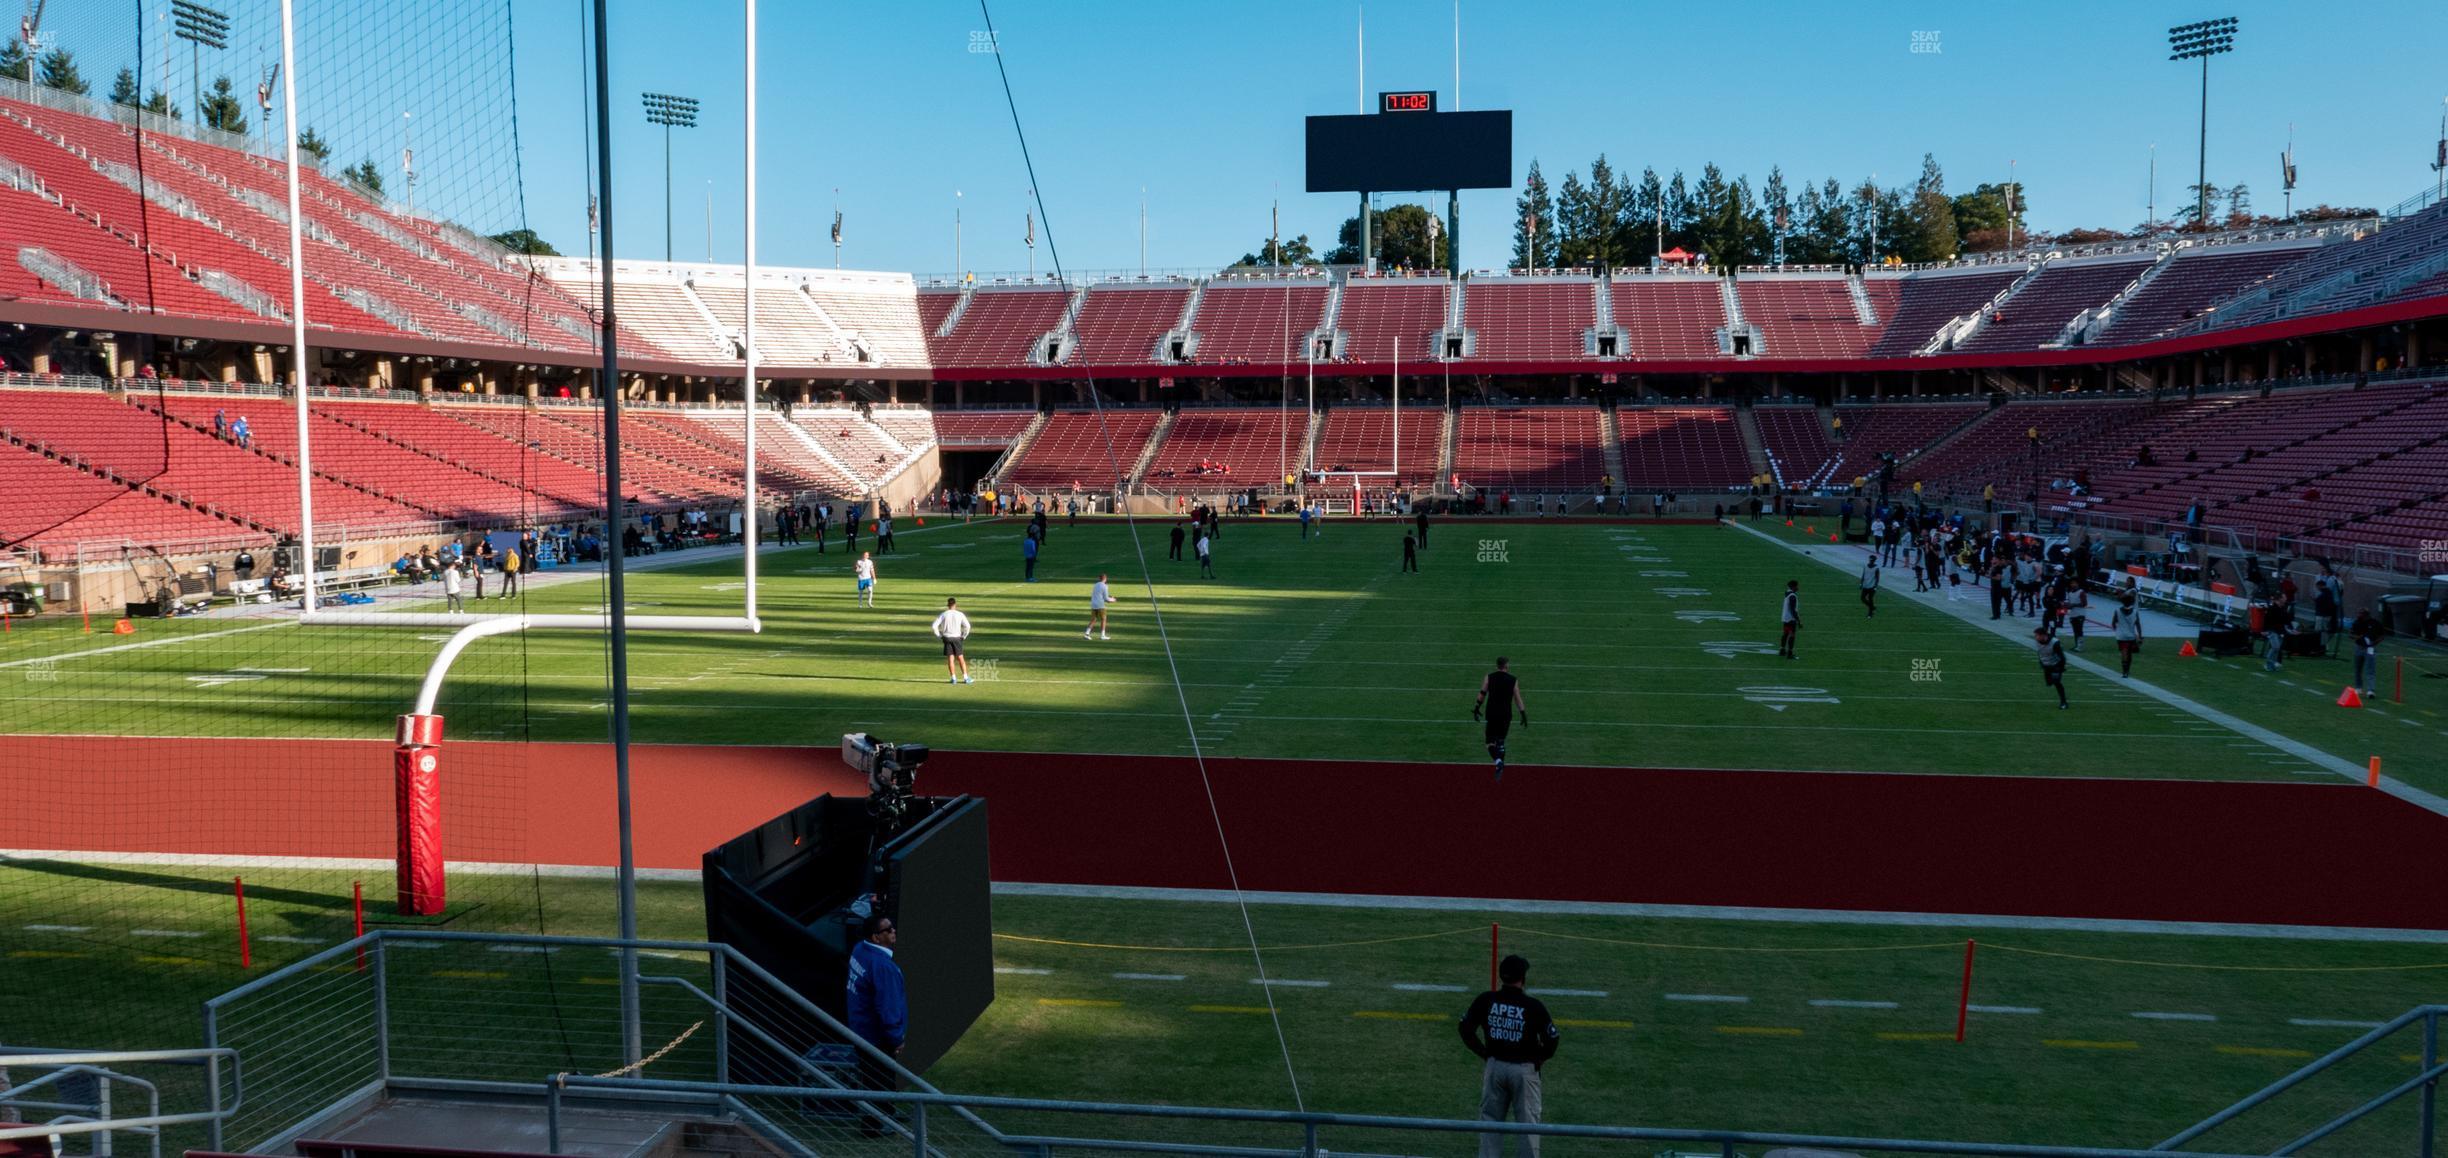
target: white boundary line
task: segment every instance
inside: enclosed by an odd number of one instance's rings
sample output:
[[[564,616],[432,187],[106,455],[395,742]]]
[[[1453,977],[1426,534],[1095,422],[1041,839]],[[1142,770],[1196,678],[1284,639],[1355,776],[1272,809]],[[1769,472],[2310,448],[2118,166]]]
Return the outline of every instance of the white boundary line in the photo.
[[[2394,929],[1995,915],[1943,914],[1563,901],[1549,901],[1251,891],[1245,895],[1252,904],[1497,913],[1920,927],[1990,928],[2241,937],[2308,940],[2448,944],[2448,930]],[[992,890],[996,896],[1232,903],[1233,894],[1220,890],[996,882]]]
[[[2161,921],[2124,919],[1776,908],[1292,892],[1248,892],[1252,903],[1314,907],[1816,924],[2076,931],[2334,941],[2448,944],[2448,930]],[[0,869],[17,859],[166,866],[332,869],[384,873],[397,868],[394,859],[105,853],[88,851],[0,849]],[[997,896],[1180,902],[1229,903],[1233,894],[1218,890],[994,881],[991,892]],[[615,871],[609,866],[531,864],[451,861],[446,871],[482,875],[532,875],[568,879],[610,879]],[[699,870],[639,868],[642,881],[699,882]]]
[[[2127,679],[2084,657],[2068,653],[2070,664],[2117,686],[2126,687],[2210,723],[2290,755],[2353,782],[2364,782],[2367,769],[2301,742],[2217,710],[2143,680]],[[1921,594],[1894,588],[1881,592],[1913,602],[2008,639],[2029,635],[2025,620],[1989,622],[1963,611],[1949,609]],[[2380,789],[2398,798],[2439,815],[2448,816],[2448,799],[2414,787],[2383,774]],[[1850,571],[1831,556],[1851,550],[1843,546],[1826,556],[1818,555],[1756,529],[1729,521],[1728,525],[1771,544],[1806,557],[1842,574]]]

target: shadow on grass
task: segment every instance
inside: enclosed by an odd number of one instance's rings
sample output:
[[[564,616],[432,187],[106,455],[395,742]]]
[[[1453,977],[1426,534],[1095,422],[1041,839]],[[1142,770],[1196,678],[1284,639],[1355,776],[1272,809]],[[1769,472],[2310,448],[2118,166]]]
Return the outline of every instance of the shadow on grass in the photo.
[[[222,896],[230,896],[231,886],[216,879],[191,877],[145,871],[95,863],[0,857],[0,867],[83,880]],[[250,889],[250,897],[304,907],[344,912],[350,909],[349,898],[284,888],[257,886]]]

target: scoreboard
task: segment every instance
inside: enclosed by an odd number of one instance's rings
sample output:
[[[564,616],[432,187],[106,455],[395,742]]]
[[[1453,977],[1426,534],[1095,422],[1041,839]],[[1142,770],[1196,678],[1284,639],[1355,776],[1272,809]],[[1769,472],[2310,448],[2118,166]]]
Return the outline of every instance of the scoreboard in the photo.
[[[1309,192],[1393,192],[1511,187],[1512,113],[1508,110],[1439,112],[1435,91],[1380,91],[1375,114],[1306,117],[1306,187]]]

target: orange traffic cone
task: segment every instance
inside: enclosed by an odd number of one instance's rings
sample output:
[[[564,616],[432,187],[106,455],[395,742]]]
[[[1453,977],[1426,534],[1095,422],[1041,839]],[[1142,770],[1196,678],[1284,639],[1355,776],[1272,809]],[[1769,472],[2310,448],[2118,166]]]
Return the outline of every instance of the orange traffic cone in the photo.
[[[1815,535],[1815,525],[1806,525],[1805,529],[1806,533]]]
[[[922,527],[925,525],[925,520],[921,517],[916,519],[916,525]]]
[[[2336,702],[2338,706],[2348,708],[2361,708],[2363,704],[2362,699],[2354,687],[2348,686],[2342,693]]]
[[[2177,654],[2181,657],[2191,658],[2199,655],[2194,641],[2188,640],[2181,644]]]
[[[1838,542],[1840,537],[1836,534],[1832,533],[1829,537],[1828,541],[1833,542]]]
[[[1784,521],[1784,525],[1791,528],[1794,524],[1793,520],[1789,519]]]
[[[114,634],[131,635],[135,633],[135,627],[131,620],[122,618],[116,621],[112,629]]]

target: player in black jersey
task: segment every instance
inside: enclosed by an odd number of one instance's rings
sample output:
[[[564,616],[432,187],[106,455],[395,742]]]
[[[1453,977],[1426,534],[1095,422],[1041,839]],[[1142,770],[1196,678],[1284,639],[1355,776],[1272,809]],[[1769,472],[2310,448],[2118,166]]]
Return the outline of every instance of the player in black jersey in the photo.
[[[1506,762],[1506,742],[1515,713],[1524,727],[1528,726],[1527,712],[1517,678],[1508,671],[1509,658],[1500,656],[1495,661],[1496,669],[1485,676],[1472,712],[1474,721],[1481,721],[1484,713],[1486,747],[1493,761],[1496,779],[1501,780]]]

